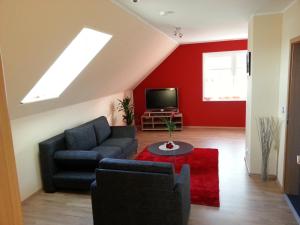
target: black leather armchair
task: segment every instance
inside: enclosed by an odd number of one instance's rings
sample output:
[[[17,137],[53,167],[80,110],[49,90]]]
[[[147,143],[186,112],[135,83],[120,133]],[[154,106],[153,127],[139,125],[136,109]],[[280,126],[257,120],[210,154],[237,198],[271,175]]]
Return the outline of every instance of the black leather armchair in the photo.
[[[91,188],[92,202],[94,225],[187,225],[190,209],[190,172],[188,164],[183,166],[180,175],[176,175],[172,164],[131,160],[111,159],[106,158],[101,161],[99,169],[96,170],[96,181],[92,183]]]

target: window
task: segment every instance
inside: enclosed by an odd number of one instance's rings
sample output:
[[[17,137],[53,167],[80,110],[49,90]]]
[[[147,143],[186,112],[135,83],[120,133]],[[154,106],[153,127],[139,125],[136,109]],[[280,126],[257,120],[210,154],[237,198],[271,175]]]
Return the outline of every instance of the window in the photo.
[[[246,63],[246,59],[247,51],[230,51],[224,52],[203,53],[203,101],[245,101],[247,92],[247,80]]]
[[[101,50],[110,40],[112,37],[111,35],[87,28],[83,28],[80,32],[72,41],[61,54],[56,60],[49,68],[46,72],[30,91],[20,103],[28,103],[40,101],[54,98],[58,98],[61,94],[73,81],[90,62]]]

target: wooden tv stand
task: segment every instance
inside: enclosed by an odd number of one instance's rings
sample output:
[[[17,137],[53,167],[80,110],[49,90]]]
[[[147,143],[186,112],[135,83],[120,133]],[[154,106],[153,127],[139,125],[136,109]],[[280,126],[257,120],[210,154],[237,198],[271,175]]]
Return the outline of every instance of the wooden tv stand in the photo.
[[[168,112],[164,111],[166,112],[145,112],[144,115],[141,116],[141,128],[143,131],[152,130],[167,130],[167,128],[165,122],[164,123],[163,119],[170,119],[172,113],[174,114],[173,121],[176,125],[176,129],[174,130],[182,130],[183,128],[183,114],[178,112]]]

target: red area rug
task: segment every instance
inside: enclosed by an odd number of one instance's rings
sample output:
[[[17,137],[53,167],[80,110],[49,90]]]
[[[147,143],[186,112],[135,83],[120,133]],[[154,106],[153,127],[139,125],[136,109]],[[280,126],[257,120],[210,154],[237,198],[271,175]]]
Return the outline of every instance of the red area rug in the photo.
[[[147,149],[143,150],[136,158],[136,160],[152,161],[159,162],[169,162],[175,164],[175,169],[177,173],[179,173],[183,164],[189,164],[191,172],[191,200],[192,204],[204,205],[218,207],[220,206],[219,197],[219,188],[218,165],[218,149],[204,149],[196,148],[190,153],[185,155],[179,156],[173,157],[175,156],[161,156],[150,153]]]

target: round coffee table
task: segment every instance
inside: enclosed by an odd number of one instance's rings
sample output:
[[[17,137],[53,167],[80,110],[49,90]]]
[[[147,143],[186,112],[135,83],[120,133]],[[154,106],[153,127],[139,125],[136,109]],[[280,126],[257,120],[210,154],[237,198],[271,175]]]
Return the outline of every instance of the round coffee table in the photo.
[[[159,149],[159,146],[162,145],[168,141],[164,141],[162,142],[154,143],[148,147],[148,151],[149,151],[154,154],[159,155],[168,156],[172,156],[183,155],[189,153],[193,150],[194,147],[190,144],[185,142],[178,141],[174,141],[175,144],[178,145],[179,145],[179,149],[175,150],[170,150],[166,151],[162,150]]]

